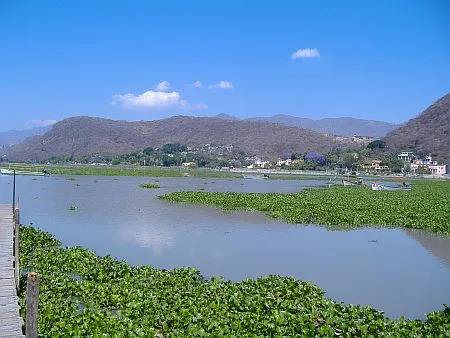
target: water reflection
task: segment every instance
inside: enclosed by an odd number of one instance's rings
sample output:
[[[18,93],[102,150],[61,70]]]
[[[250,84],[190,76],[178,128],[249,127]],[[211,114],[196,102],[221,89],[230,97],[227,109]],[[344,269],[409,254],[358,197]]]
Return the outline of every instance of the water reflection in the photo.
[[[175,243],[175,237],[168,231],[163,231],[160,229],[156,229],[144,226],[136,226],[130,229],[122,227],[120,229],[119,236],[125,241],[129,241],[134,243],[142,247],[151,249],[155,256],[160,256],[163,252],[172,247]]]
[[[450,267],[450,249],[449,240],[448,236],[441,236],[425,231],[417,229],[405,229],[404,232],[409,236],[413,238],[419,242],[423,247],[436,257],[440,258],[444,262]]]

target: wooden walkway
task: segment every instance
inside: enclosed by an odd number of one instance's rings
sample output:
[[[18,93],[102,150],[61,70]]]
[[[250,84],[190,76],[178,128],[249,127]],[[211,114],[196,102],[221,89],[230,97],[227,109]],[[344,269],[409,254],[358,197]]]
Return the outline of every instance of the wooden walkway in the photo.
[[[19,316],[19,308],[14,273],[13,239],[14,225],[13,214],[11,205],[0,205],[0,338],[24,337],[22,334],[23,319]]]

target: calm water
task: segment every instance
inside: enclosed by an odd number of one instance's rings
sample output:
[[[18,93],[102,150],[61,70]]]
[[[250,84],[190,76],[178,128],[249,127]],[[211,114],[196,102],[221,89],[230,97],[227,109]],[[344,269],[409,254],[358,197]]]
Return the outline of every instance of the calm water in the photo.
[[[80,245],[94,250],[101,255],[111,255],[135,265],[149,264],[156,267],[168,269],[185,266],[196,267],[206,277],[214,275],[237,281],[272,274],[286,275],[313,282],[326,291],[326,295],[338,301],[372,306],[392,317],[424,318],[424,313],[443,309],[442,303],[450,304],[450,237],[443,238],[426,232],[395,229],[366,229],[351,231],[329,231],[322,227],[293,225],[270,219],[258,213],[236,212],[223,212],[215,208],[170,203],[157,199],[158,195],[174,191],[189,190],[255,192],[295,192],[305,187],[323,185],[322,181],[281,181],[246,179],[225,179],[106,177],[78,176],[73,181],[61,176],[46,177],[17,177],[17,189],[20,202],[22,223],[30,223],[54,234],[66,245]],[[0,203],[11,203],[12,177],[0,176]],[[161,189],[142,189],[137,186],[142,183],[159,183]],[[68,211],[71,204],[78,206],[77,211]]]

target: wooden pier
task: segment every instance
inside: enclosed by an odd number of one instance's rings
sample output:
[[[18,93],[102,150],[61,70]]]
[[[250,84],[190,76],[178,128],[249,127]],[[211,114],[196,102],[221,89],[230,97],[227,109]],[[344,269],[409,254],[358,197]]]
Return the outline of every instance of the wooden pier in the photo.
[[[18,209],[16,215],[16,222],[14,217],[11,205],[0,205],[0,337],[4,338],[21,337],[26,337],[22,334],[23,320],[20,316],[17,292],[18,284],[18,243],[15,239],[15,235],[18,236]]]

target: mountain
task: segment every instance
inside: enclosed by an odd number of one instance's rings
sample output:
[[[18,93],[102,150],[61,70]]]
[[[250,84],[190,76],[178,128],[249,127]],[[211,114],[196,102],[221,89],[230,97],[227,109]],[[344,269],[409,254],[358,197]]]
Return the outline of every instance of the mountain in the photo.
[[[235,150],[241,150],[248,154],[272,158],[276,158],[283,154],[289,154],[293,152],[305,152],[309,150],[324,151],[356,145],[349,140],[321,134],[310,130],[259,121],[225,120],[218,118],[200,117],[174,116],[166,119],[151,121],[143,121],[129,122],[90,117],[74,117],[63,120],[53,125],[53,128],[43,135],[29,139],[21,144],[9,148],[6,154],[10,161],[38,161],[47,159],[53,156],[70,156],[75,157],[97,153],[104,154],[122,154],[144,149],[146,147],[160,147],[164,144],[178,142],[193,147],[202,146],[206,144],[221,145],[227,145],[232,144]]]
[[[226,120],[238,120],[240,119],[236,117],[231,115],[222,113],[223,114],[218,114],[213,117]]]
[[[51,129],[51,126],[46,126],[44,127],[37,127],[29,129],[21,130],[13,130],[2,132],[0,132],[0,147],[7,146],[19,143],[25,140],[26,138],[38,135],[42,135],[50,129]]]
[[[450,164],[450,94],[447,94],[438,100],[424,111],[418,116],[410,120],[405,124],[399,128],[387,134],[384,139],[388,148],[392,150],[412,150],[416,155],[423,156],[431,152],[434,159],[442,163]]]
[[[247,120],[256,121],[263,121],[276,123],[280,123],[285,125],[309,129],[322,133],[345,136],[349,137],[356,135],[370,136],[374,138],[380,138],[399,126],[397,125],[381,121],[367,120],[348,117],[334,118],[326,118],[317,120],[287,115],[279,114],[269,117],[258,117],[250,118]]]

